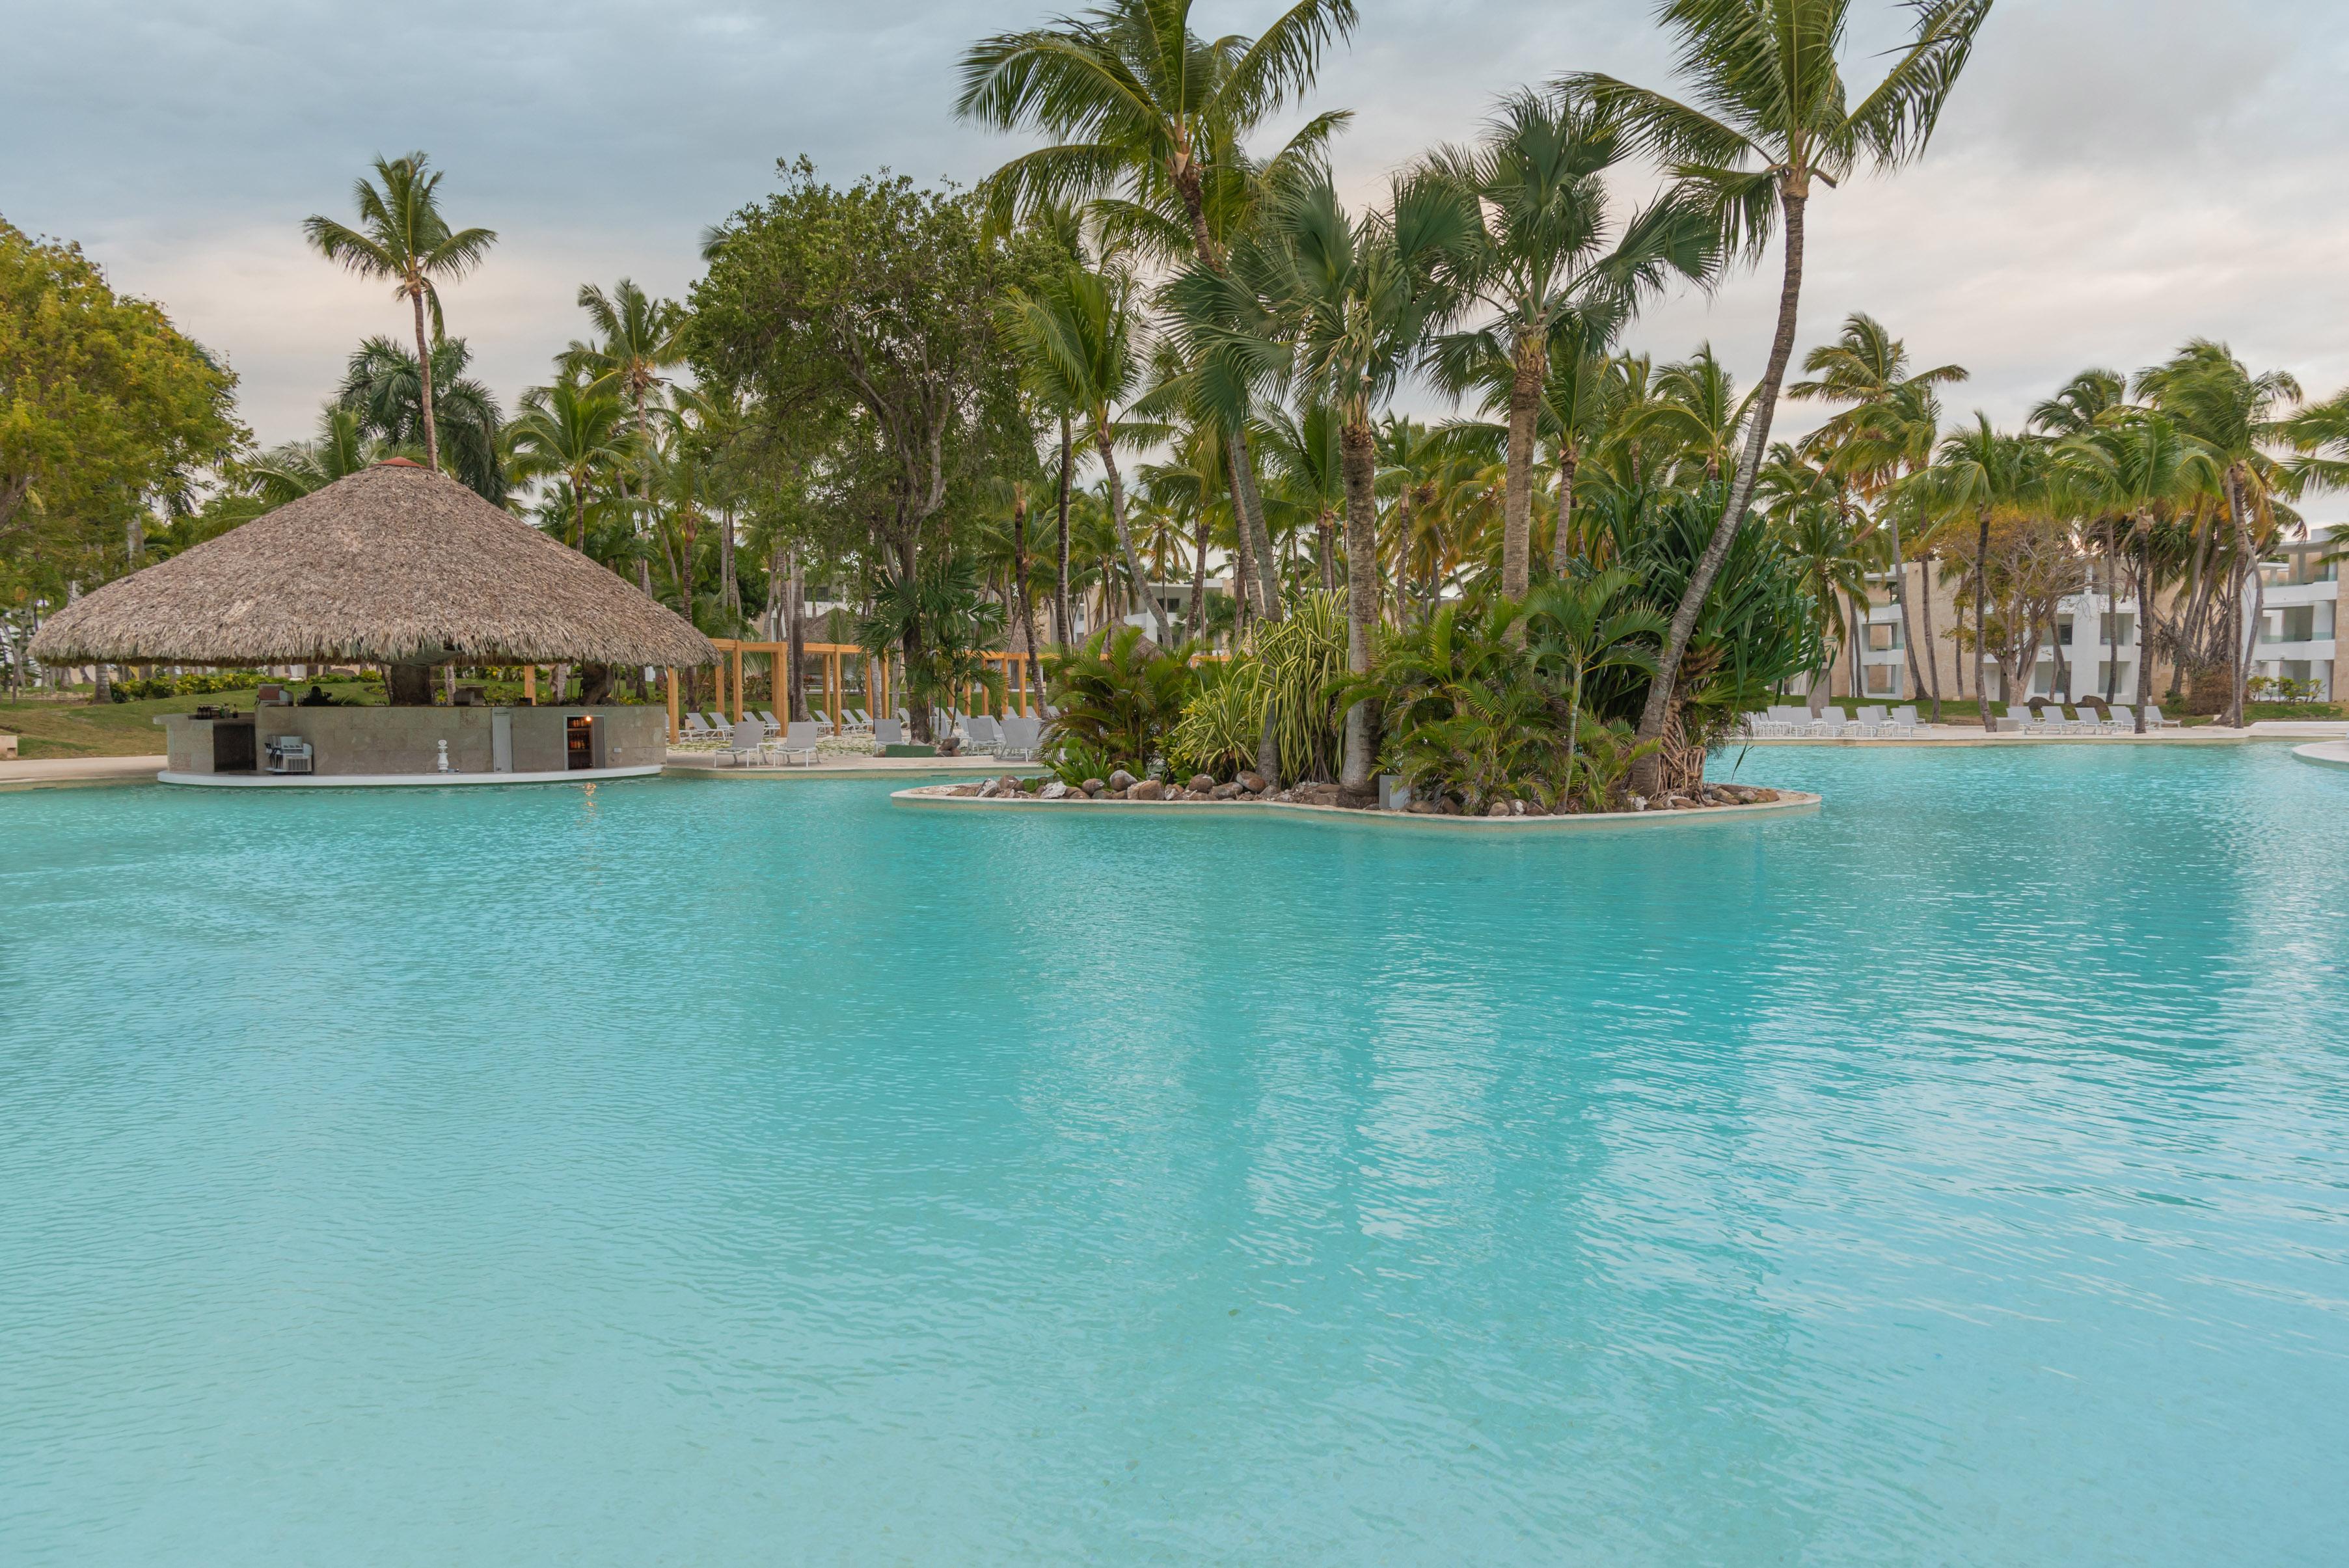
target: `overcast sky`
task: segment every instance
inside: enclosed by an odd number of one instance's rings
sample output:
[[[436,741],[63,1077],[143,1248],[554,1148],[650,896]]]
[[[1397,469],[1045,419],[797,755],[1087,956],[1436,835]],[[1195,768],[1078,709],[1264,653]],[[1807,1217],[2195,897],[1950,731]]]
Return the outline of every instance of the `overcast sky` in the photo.
[[[0,0],[9,58],[0,115],[0,214],[25,230],[79,240],[122,287],[151,297],[239,371],[244,416],[265,444],[308,434],[344,356],[363,335],[407,328],[387,290],[349,278],[305,251],[297,225],[313,211],[347,218],[349,183],[373,155],[424,148],[445,170],[448,215],[502,234],[489,266],[445,294],[450,331],[469,338],[484,377],[509,402],[581,328],[576,286],[626,276],[676,295],[692,280],[698,232],[773,188],[775,160],[807,152],[834,179],[886,165],[923,180],[978,178],[1020,144],[957,125],[948,109],[957,52],[977,36],[1040,21],[1045,6],[942,0],[775,1],[421,0],[393,9],[321,0]],[[2013,423],[2070,373],[2095,364],[2137,369],[2196,334],[2226,339],[2255,366],[2290,369],[2317,396],[2349,385],[2349,6],[2339,0],[2001,0],[1925,162],[1816,201],[1802,342],[1823,340],[1852,309],[1883,317],[1924,363],[1959,362],[1974,373],[1950,402]],[[1329,63],[1312,106],[1359,111],[1338,152],[1341,179],[1363,193],[1430,143],[1472,135],[1497,92],[1585,67],[1668,86],[1669,51],[1640,0],[1363,0],[1357,38]],[[1672,358],[1708,338],[1744,380],[1757,373],[1777,283],[1767,270],[1651,311],[1630,346]],[[1857,0],[1867,25],[1847,75],[1868,82],[1901,15],[1889,0]],[[1203,6],[1206,28],[1250,31],[1274,11],[1268,3]]]

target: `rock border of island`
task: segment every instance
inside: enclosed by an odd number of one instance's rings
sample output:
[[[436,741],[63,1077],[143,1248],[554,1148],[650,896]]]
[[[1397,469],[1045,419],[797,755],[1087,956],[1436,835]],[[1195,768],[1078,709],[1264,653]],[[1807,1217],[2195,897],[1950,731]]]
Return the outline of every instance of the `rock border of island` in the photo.
[[[1455,807],[1418,802],[1401,810],[1378,810],[1374,799],[1350,799],[1336,784],[1314,783],[1279,790],[1266,789],[1253,774],[1220,785],[1200,775],[1188,784],[1134,779],[1122,770],[1107,779],[1087,779],[1081,787],[1049,779],[1032,792],[1026,787],[1036,780],[1006,774],[980,781],[922,786],[892,792],[892,800],[913,806],[1005,809],[1033,811],[1094,810],[1184,812],[1281,812],[1387,826],[1455,829],[1527,830],[1646,826],[1809,813],[1819,810],[1823,798],[1815,793],[1730,784],[1705,784],[1698,796],[1673,794],[1621,811],[1552,814],[1525,801],[1497,802],[1484,814],[1465,815]]]

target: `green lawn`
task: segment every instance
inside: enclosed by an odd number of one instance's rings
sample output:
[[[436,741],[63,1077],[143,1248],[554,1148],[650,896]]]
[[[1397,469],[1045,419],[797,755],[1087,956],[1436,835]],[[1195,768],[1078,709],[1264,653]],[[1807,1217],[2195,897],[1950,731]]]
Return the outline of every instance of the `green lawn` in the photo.
[[[160,755],[165,748],[164,731],[151,721],[157,714],[191,712],[201,705],[227,706],[250,713],[255,693],[246,690],[202,696],[194,695],[121,703],[95,704],[84,699],[12,702],[0,697],[0,730],[19,735],[19,755],[26,758]],[[378,700],[379,688],[348,681],[325,683],[330,693],[342,701]],[[307,692],[308,682],[289,683],[301,692]]]

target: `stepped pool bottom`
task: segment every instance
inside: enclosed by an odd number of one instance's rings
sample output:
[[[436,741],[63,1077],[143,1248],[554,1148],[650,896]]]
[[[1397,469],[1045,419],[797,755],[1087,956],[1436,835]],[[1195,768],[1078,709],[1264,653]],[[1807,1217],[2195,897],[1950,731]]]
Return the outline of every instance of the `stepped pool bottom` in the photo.
[[[1752,752],[1734,778],[1824,792],[1822,814],[1696,832],[1462,839],[1344,831],[1285,820],[893,812],[888,780],[759,789],[668,779],[583,789],[274,795],[132,787],[0,797],[0,1553],[11,1564],[314,1563],[2288,1564],[2337,1563],[2349,1517],[2349,779],[2263,748]]]

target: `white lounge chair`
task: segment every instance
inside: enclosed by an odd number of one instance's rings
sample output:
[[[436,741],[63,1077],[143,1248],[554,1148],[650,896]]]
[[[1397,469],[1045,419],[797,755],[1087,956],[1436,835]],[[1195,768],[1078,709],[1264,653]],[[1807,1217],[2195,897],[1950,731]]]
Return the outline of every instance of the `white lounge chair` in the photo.
[[[995,754],[1003,744],[1001,732],[995,719],[988,716],[975,714],[967,717],[964,721],[965,733],[974,748]]]
[[[1031,760],[1040,755],[1042,721],[1035,717],[1008,717],[1001,721],[1001,738],[996,753],[999,758]]]
[[[678,743],[686,745],[715,744],[723,738],[710,727],[698,713],[687,713],[682,717]]]
[[[877,754],[879,748],[890,746],[900,746],[905,744],[905,725],[901,719],[880,719],[874,726],[874,739]]]
[[[1861,705],[1856,710],[1856,716],[1847,734],[1855,729],[1864,738],[1874,738],[1879,734],[1886,721],[1886,708],[1880,705]]]
[[[1883,734],[1913,738],[1919,719],[1917,707],[1913,705],[1904,705],[1892,709],[1883,726]]]
[[[766,739],[765,727],[754,717],[732,725],[719,755],[740,765],[754,765],[763,761],[762,748]]]
[[[771,738],[781,734],[783,727],[777,719],[771,710],[757,710],[756,716],[764,727],[768,737]]]
[[[2108,715],[2104,720],[2101,727],[2106,733],[2120,734],[2134,734],[2136,726],[2133,707],[2116,703],[2109,706]]]
[[[1997,721],[1999,732],[2026,735],[2044,735],[2044,726],[2025,702],[2017,701],[2007,704],[2007,714]]]
[[[2182,721],[2165,717],[2158,704],[2147,704],[2144,709],[2146,725],[2148,731],[2169,727],[2182,727]]]
[[[814,719],[790,723],[780,738],[770,740],[765,748],[770,758],[783,766],[800,765],[813,766],[824,724]]]

